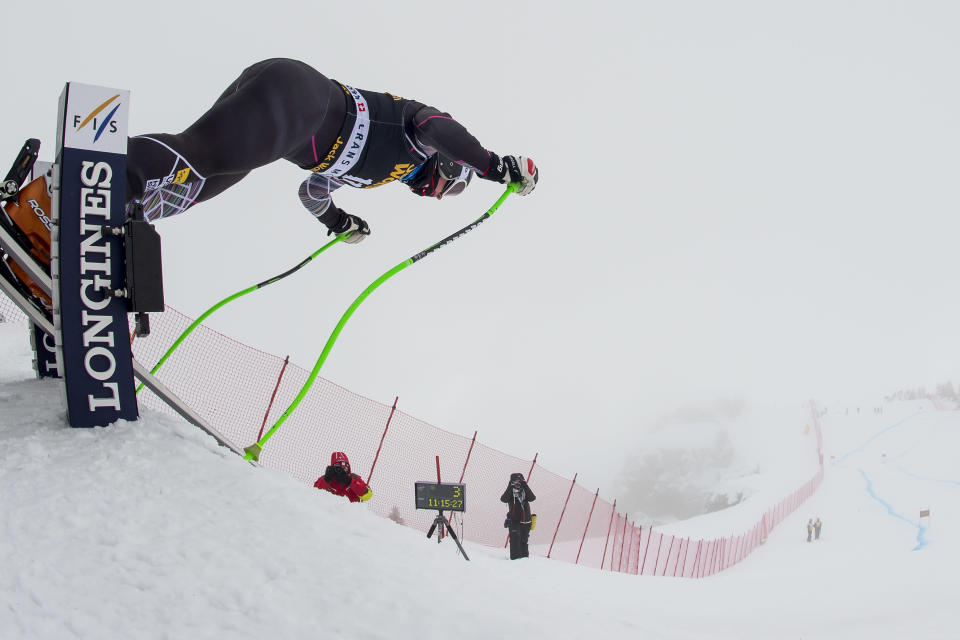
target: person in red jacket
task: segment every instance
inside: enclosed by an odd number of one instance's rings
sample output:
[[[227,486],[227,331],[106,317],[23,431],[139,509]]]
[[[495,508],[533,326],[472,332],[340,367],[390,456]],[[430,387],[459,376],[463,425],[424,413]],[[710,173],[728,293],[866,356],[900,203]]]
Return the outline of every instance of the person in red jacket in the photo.
[[[345,496],[352,502],[368,501],[373,495],[372,490],[360,476],[351,472],[348,458],[344,452],[332,452],[331,457],[331,463],[326,469],[324,474],[314,484],[315,488],[327,491],[339,496]]]

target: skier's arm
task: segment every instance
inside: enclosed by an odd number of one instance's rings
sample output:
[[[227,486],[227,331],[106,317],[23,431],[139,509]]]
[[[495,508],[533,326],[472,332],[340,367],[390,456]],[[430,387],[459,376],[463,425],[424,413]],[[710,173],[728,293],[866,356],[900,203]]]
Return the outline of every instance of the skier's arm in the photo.
[[[309,212],[328,228],[330,233],[340,234],[350,231],[351,235],[344,241],[355,244],[371,233],[368,224],[357,216],[346,213],[332,202],[331,193],[344,184],[338,180],[313,173],[300,185],[299,194],[302,203]]]
[[[519,183],[517,195],[526,195],[533,191],[538,181],[538,169],[529,157],[509,155],[501,157],[483,147],[477,139],[447,113],[441,112],[434,107],[424,106],[417,111],[413,121],[415,136],[420,143],[474,169],[480,178],[506,184],[513,182]]]
[[[490,163],[491,155],[466,128],[446,113],[430,106],[424,106],[417,111],[413,120],[413,127],[417,141],[426,147],[433,149],[454,160],[467,165],[476,170],[481,177]]]
[[[505,503],[509,503],[512,497],[512,488],[509,484],[507,488],[501,497],[501,502]]]
[[[300,184],[300,201],[313,217],[329,227],[339,219],[340,211],[330,198],[330,194],[344,185],[338,179],[323,176],[318,173],[313,173]]]

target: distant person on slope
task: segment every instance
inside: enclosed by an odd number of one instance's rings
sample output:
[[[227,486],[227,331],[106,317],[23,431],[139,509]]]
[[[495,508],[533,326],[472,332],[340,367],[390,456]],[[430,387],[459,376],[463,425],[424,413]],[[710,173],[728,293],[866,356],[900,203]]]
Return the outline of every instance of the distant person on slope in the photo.
[[[331,463],[326,469],[324,474],[314,484],[315,488],[327,491],[339,496],[345,496],[352,502],[368,501],[373,495],[372,490],[360,476],[351,472],[348,458],[344,452],[332,452],[331,457]]]
[[[812,519],[808,519],[807,528],[807,542],[810,542],[812,540],[813,528],[814,528],[813,521]]]
[[[822,523],[819,517],[817,517],[813,525],[814,529],[814,536],[815,540],[819,540],[822,526]]]
[[[528,541],[533,524],[530,503],[537,498],[525,481],[522,473],[512,473],[509,483],[500,500],[508,505],[508,511],[505,524],[509,531],[510,559],[513,560],[529,556]]]

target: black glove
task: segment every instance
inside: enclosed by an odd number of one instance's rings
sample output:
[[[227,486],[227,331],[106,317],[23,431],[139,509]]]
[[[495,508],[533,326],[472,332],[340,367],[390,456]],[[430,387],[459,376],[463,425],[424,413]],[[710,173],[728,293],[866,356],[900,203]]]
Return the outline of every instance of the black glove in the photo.
[[[334,234],[339,235],[350,232],[350,235],[342,240],[347,243],[354,244],[361,242],[366,237],[370,235],[370,229],[366,222],[356,215],[349,214],[338,208],[331,205],[330,209],[334,209],[337,215],[330,225],[323,219],[328,217],[329,211],[319,218],[329,227],[328,235]]]
[[[532,159],[522,156],[507,155],[500,158],[491,153],[490,164],[487,171],[482,177],[500,182],[504,184],[518,183],[517,194],[523,196],[527,195],[533,191],[538,181],[538,170]]]

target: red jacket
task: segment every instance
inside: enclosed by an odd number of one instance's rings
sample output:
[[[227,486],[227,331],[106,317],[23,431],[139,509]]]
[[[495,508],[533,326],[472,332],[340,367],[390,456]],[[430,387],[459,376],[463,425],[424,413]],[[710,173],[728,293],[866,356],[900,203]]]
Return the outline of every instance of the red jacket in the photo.
[[[343,452],[334,452],[331,456],[331,464],[327,467],[324,475],[319,478],[314,484],[315,488],[327,491],[339,496],[345,496],[352,502],[359,502],[369,500],[372,496],[372,491],[359,475],[350,472],[349,460]]]
[[[350,473],[351,481],[349,485],[341,483],[336,480],[328,480],[324,477],[320,477],[314,484],[315,488],[328,491],[339,496],[345,496],[352,502],[367,501],[372,495],[372,491],[366,483],[357,475]]]

